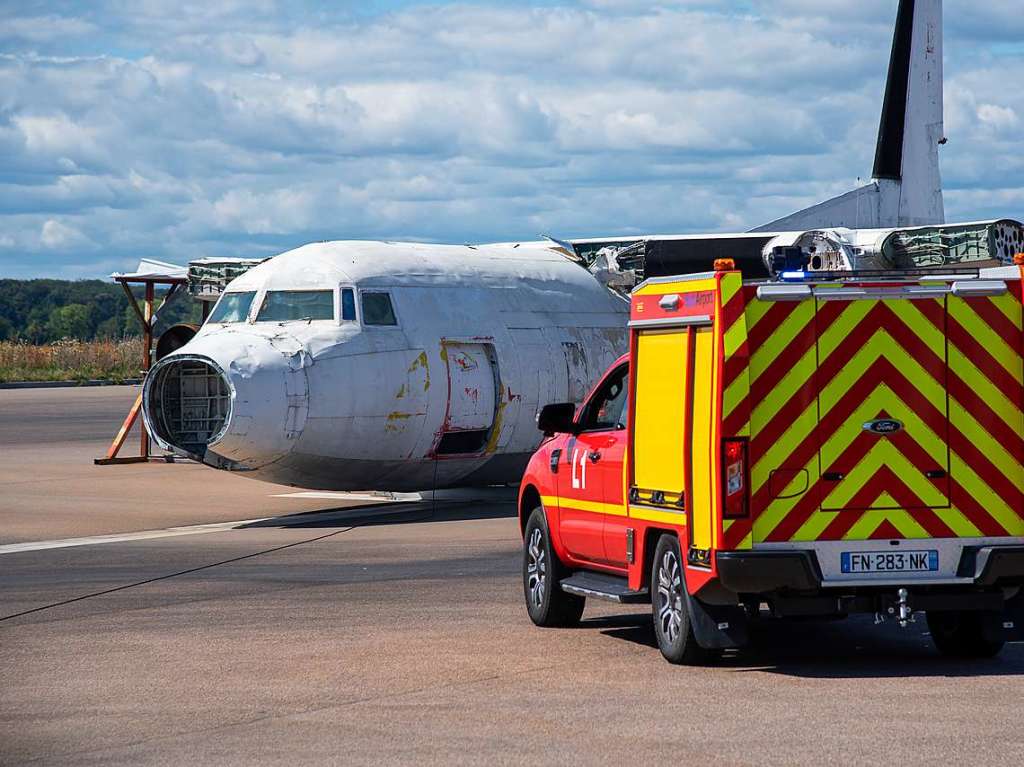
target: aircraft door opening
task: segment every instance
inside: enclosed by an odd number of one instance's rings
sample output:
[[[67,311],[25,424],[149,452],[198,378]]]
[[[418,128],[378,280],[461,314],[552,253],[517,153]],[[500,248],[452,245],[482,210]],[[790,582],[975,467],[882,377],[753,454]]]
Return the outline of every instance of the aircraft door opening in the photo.
[[[486,447],[495,423],[498,400],[498,375],[496,355],[492,344],[445,342],[443,346],[447,369],[448,391],[447,413],[436,452],[440,455],[465,454],[479,453]]]

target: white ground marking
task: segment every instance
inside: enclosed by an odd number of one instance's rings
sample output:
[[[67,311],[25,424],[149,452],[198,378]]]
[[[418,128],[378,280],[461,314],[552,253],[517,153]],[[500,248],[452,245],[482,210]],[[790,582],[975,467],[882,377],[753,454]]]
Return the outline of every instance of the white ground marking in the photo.
[[[220,523],[167,528],[166,529],[117,534],[0,545],[0,555],[21,552],[92,545],[152,539],[219,532],[229,530],[257,522],[262,522],[272,517]]]
[[[51,549],[146,540],[182,536],[223,532],[259,523],[280,520],[282,525],[329,521],[338,518],[340,527],[346,526],[344,516],[351,514],[375,510],[371,506],[358,507],[297,515],[282,515],[227,522],[175,527],[155,530],[76,538],[49,540],[0,545],[0,555]],[[368,496],[367,500],[376,500],[380,506],[387,506],[392,504],[419,500],[419,496],[412,494],[404,495],[416,496],[406,501]],[[352,494],[347,494],[348,499],[352,499]]]

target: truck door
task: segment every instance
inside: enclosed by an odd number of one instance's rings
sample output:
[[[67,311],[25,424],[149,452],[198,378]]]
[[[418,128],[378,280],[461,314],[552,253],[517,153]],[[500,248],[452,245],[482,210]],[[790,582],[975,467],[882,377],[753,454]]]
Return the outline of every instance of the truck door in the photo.
[[[714,338],[713,328],[709,327],[694,328],[691,397],[692,428],[690,458],[691,493],[690,502],[690,548],[706,553],[715,547],[716,527],[718,464],[718,442],[716,424],[717,389]],[[705,555],[701,554],[695,561],[706,563]]]
[[[678,525],[688,525],[689,548],[701,550],[700,556],[689,560],[705,566],[714,543],[717,455],[715,380],[714,330],[708,326],[689,326],[681,328],[641,330],[637,338],[635,370],[636,396],[631,488],[637,502],[643,506],[653,506],[678,515]]]
[[[584,407],[579,423],[582,429],[575,439],[568,442],[562,470],[558,474],[560,505],[560,530],[563,544],[575,559],[625,567],[625,511],[622,495],[623,458],[626,444],[625,416],[627,366],[620,366],[607,376]],[[607,519],[622,517],[621,546],[614,545],[611,552],[605,545]]]

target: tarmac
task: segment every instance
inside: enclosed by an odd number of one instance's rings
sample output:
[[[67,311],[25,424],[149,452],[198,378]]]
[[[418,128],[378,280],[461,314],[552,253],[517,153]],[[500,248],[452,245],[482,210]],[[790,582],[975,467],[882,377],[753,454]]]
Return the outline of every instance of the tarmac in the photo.
[[[685,763],[703,761],[719,764],[1021,763],[1024,746],[1020,717],[1024,645],[1009,645],[998,659],[966,662],[942,659],[932,648],[922,620],[905,630],[871,621],[769,623],[758,629],[755,644],[711,668],[672,668],[655,649],[648,609],[590,603],[580,629],[538,630],[526,618],[519,577],[519,538],[514,505],[506,501],[447,501],[367,506],[343,497],[313,497],[187,463],[93,467],[138,391],[134,388],[0,390],[0,764],[562,764]]]

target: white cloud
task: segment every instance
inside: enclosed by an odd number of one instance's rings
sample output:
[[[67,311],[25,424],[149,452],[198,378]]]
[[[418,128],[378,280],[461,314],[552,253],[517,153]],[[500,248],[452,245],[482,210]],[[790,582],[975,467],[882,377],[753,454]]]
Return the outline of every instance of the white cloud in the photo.
[[[51,249],[63,249],[71,247],[78,247],[91,244],[88,238],[76,228],[54,219],[48,219],[43,223],[40,234],[40,241],[44,247]]]
[[[611,0],[547,6],[433,4],[370,16],[313,4],[300,15],[276,3],[173,3],[168,0],[107,0],[79,17],[53,17],[59,37],[35,35],[39,16],[13,16],[18,34],[0,35],[0,210],[9,246],[0,241],[0,271],[25,270],[21,252],[34,250],[35,269],[77,274],[102,251],[129,266],[140,252],[179,262],[199,255],[271,253],[312,240],[333,237],[419,238],[458,241],[535,237],[541,230],[565,234],[746,228],[851,187],[870,170],[895,8],[891,1],[755,0],[735,6],[687,0],[656,4]],[[942,151],[950,217],[1017,214],[1024,94],[1006,86],[1024,76],[1024,53],[980,40],[962,0],[948,1],[947,147]],[[1012,26],[1013,5],[998,0],[984,14]]]
[[[986,103],[978,106],[977,115],[981,122],[992,127],[997,130],[1007,130],[1015,127],[1020,123],[1019,118],[1014,108]]]
[[[91,131],[86,127],[76,124],[63,114],[42,116],[28,115],[16,115],[12,120],[13,125],[23,134],[26,150],[31,153],[58,155],[93,153],[97,148]]]

